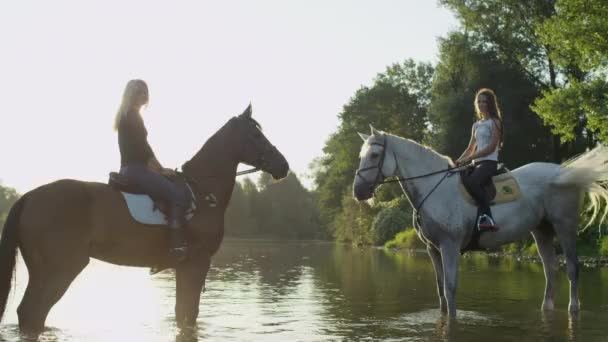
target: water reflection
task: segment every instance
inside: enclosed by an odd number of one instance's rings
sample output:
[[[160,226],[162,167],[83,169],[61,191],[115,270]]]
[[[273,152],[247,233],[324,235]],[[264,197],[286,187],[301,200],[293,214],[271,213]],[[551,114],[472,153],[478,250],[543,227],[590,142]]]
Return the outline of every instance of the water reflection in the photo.
[[[449,319],[439,311],[433,269],[427,256],[316,242],[255,241],[232,240],[225,243],[213,262],[201,303],[199,319],[194,329],[177,331],[173,315],[174,297],[174,273],[169,271],[150,277],[144,269],[124,268],[93,261],[51,313],[47,323],[51,328],[43,334],[44,341],[101,341],[134,340],[184,342],[203,340],[271,340],[310,341],[380,339],[391,340],[476,341],[601,340],[608,332],[604,325],[608,317],[608,289],[600,284],[608,283],[608,269],[582,269],[580,276],[580,292],[583,310],[578,317],[567,314],[568,288],[566,275],[559,275],[555,312],[544,312],[540,310],[544,288],[544,276],[540,265],[470,254],[461,263],[457,300],[458,320]],[[27,273],[21,268],[18,272],[17,293],[10,302],[6,318],[0,328],[0,341],[20,341],[15,311],[26,283]]]

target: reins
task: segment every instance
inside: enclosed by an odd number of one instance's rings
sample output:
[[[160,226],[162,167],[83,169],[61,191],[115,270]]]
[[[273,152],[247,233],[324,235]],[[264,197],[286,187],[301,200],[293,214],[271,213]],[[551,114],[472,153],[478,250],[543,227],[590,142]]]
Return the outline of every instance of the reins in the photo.
[[[464,167],[467,167],[467,165],[463,165],[461,166],[449,167],[446,169],[444,169],[437,171],[425,174],[411,177],[399,177],[395,179],[384,180],[378,183],[378,185],[383,184],[396,182],[405,181],[421,178],[423,178],[437,174],[445,172],[447,177],[449,172],[456,169],[460,169]]]
[[[254,173],[261,170],[261,168],[253,168],[251,169],[237,172],[236,175],[237,177],[242,175],[251,174],[249,173]]]

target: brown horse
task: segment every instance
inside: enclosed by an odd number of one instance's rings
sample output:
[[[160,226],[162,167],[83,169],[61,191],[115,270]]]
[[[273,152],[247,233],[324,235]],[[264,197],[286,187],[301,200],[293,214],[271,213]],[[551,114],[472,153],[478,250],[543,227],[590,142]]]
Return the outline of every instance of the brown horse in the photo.
[[[251,118],[251,105],[244,113],[231,119],[207,141],[196,155],[182,166],[183,174],[191,179],[196,193],[212,193],[216,196],[217,206],[198,205],[187,229],[192,248],[189,258],[176,266],[168,251],[167,229],[160,227],[153,227],[139,224],[131,218],[121,193],[106,184],[65,179],[44,185],[25,194],[11,209],[6,221],[0,242],[0,320],[5,309],[18,247],[29,272],[29,281],[23,298],[17,310],[21,331],[37,333],[43,330],[46,318],[53,305],[60,299],[76,276],[86,267],[91,257],[115,264],[142,267],[176,267],[176,321],[180,327],[193,326],[198,315],[200,297],[212,257],[218,249],[224,234],[224,214],[233,190],[238,163],[245,163],[269,173],[276,179],[286,177],[289,167],[284,157],[265,137],[256,121]]]

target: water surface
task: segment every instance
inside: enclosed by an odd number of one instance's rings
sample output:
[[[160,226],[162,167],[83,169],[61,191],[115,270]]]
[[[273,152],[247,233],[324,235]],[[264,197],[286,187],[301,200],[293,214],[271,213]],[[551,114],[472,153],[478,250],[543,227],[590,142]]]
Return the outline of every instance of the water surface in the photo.
[[[74,282],[66,294],[52,310],[47,320],[48,330],[40,338],[45,341],[192,341],[200,340],[283,341],[379,340],[402,341],[452,340],[457,341],[608,341],[608,269],[582,269],[580,276],[581,313],[576,318],[568,315],[568,281],[563,269],[559,273],[555,312],[544,314],[540,309],[544,287],[544,276],[540,264],[475,255],[461,259],[458,295],[458,320],[448,320],[439,312],[433,269],[427,256],[318,242],[227,240],[214,260],[202,298],[197,329],[176,335],[174,316],[174,275],[169,271],[150,277],[145,269],[129,268],[93,261]],[[21,262],[18,267],[15,293],[11,295],[6,315],[0,328],[0,341],[20,341],[15,311],[27,282],[27,271]]]

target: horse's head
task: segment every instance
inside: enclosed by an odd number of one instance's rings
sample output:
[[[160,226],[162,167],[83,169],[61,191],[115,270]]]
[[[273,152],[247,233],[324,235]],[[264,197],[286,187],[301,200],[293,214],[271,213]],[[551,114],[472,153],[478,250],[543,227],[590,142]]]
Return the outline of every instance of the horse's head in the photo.
[[[244,163],[271,174],[274,179],[280,179],[286,177],[289,170],[289,165],[285,158],[269,140],[264,135],[259,124],[252,118],[252,110],[250,104],[245,111],[240,115],[233,119],[240,139],[238,156],[239,162]]]
[[[387,138],[385,134],[371,127],[371,135],[359,133],[364,142],[360,154],[360,161],[359,168],[356,172],[353,187],[354,196],[360,201],[369,199],[373,196],[375,188],[389,175],[395,170],[396,166],[394,157],[386,153],[387,147]]]

